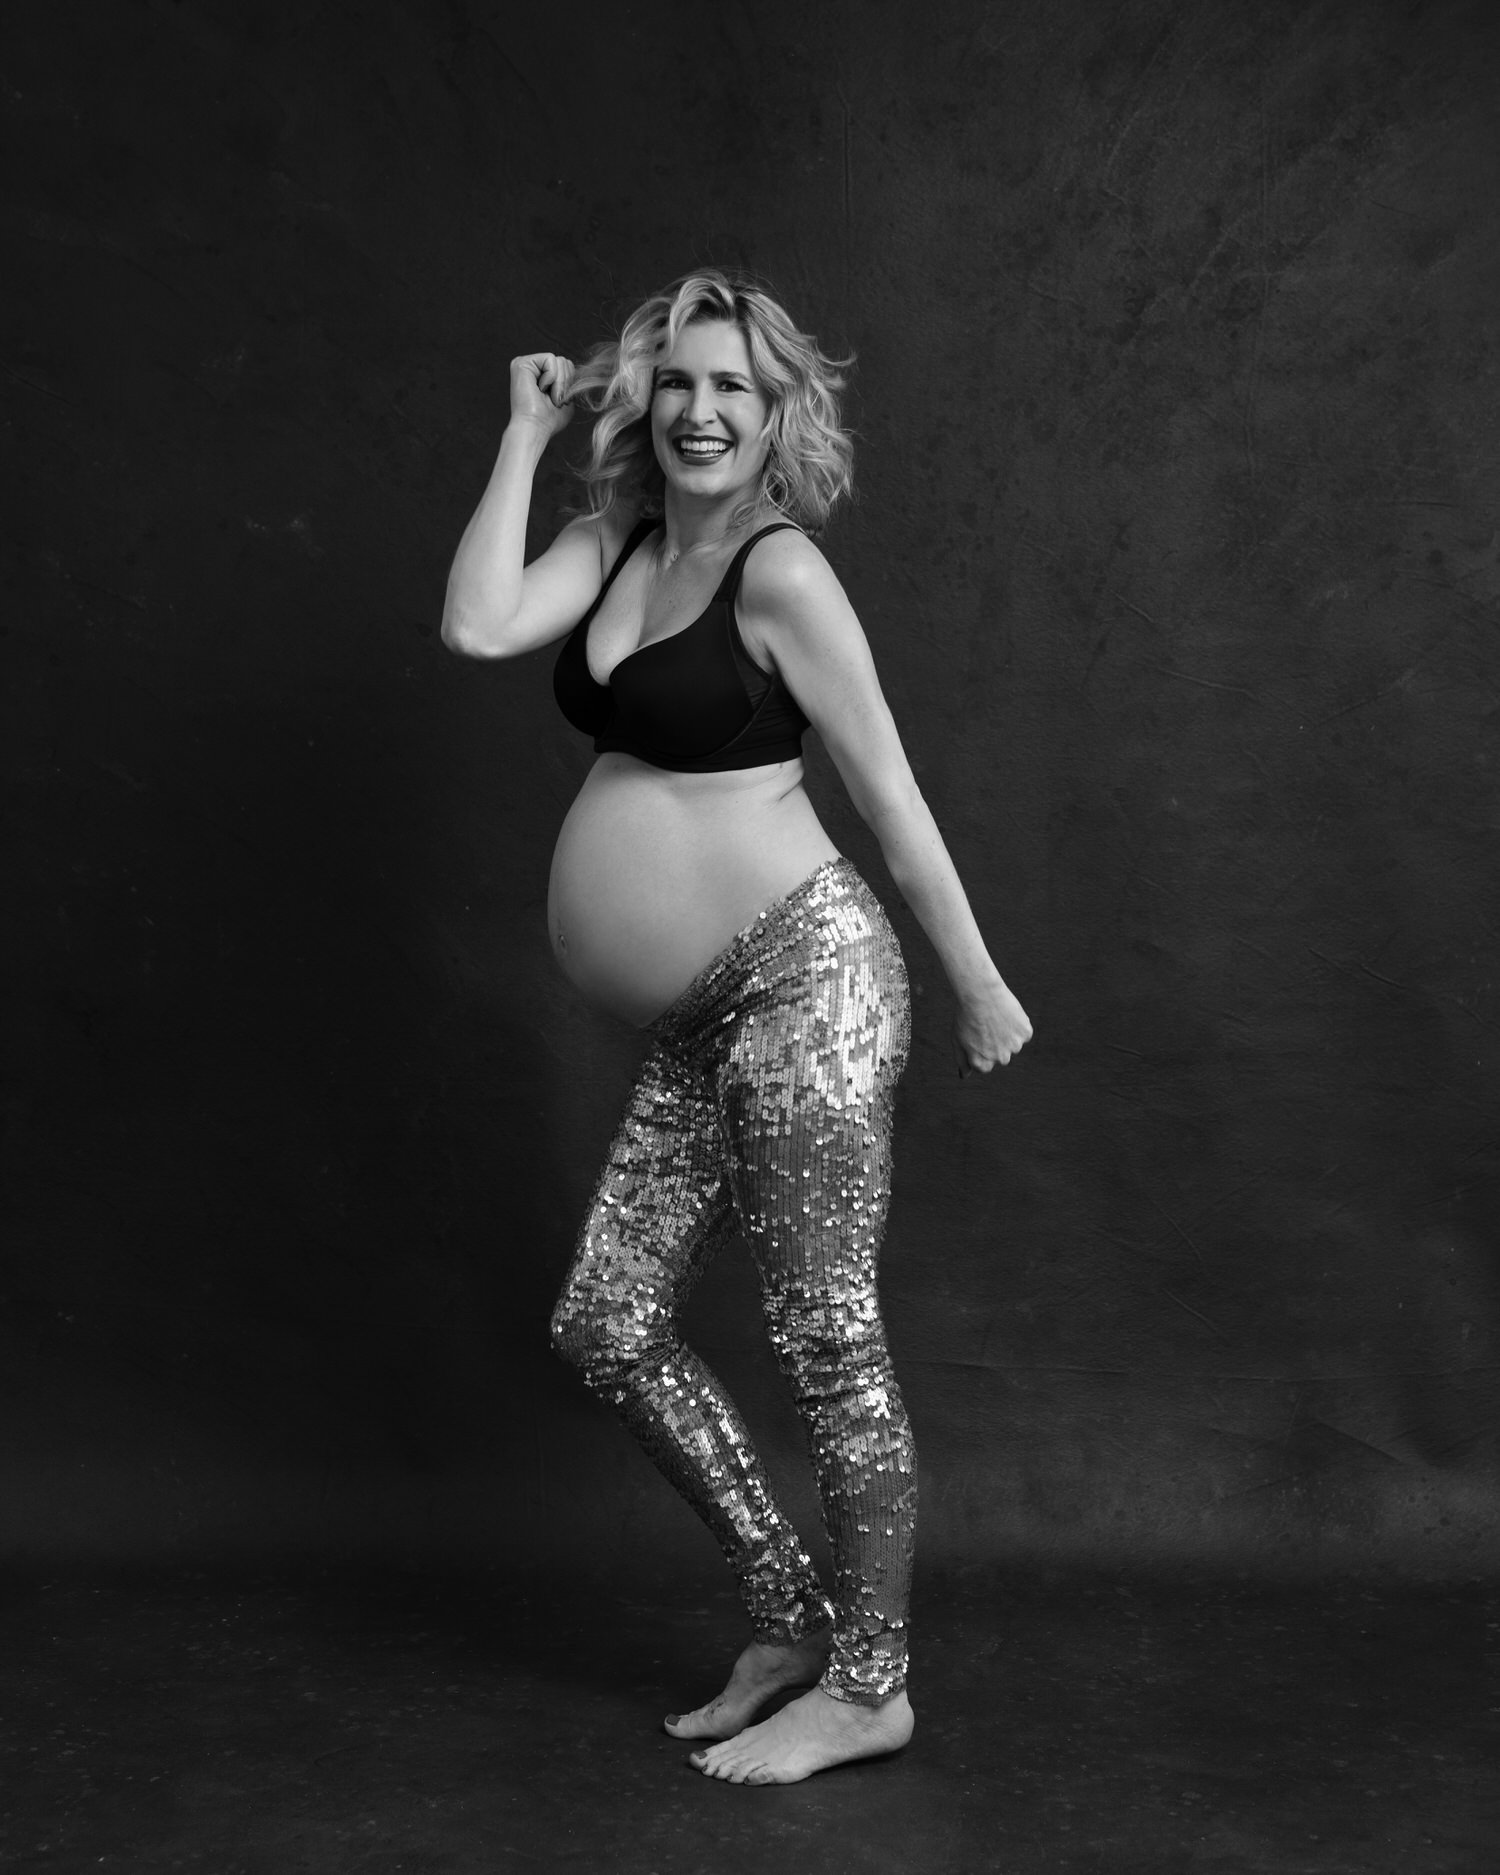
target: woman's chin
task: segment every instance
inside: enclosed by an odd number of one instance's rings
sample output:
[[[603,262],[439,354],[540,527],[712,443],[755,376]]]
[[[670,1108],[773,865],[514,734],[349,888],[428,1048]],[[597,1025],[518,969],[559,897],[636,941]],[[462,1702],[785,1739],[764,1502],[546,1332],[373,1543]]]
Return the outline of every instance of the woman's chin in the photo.
[[[667,487],[678,499],[698,504],[735,505],[755,498],[756,484],[753,480],[693,469],[675,470],[666,474]]]

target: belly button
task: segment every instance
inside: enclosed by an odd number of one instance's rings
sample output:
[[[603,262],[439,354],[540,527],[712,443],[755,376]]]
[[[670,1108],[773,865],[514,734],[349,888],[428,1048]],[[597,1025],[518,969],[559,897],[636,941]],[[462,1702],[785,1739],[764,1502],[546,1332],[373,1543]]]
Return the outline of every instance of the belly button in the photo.
[[[560,926],[557,931],[557,943],[560,951],[566,952],[568,947],[566,938]]]

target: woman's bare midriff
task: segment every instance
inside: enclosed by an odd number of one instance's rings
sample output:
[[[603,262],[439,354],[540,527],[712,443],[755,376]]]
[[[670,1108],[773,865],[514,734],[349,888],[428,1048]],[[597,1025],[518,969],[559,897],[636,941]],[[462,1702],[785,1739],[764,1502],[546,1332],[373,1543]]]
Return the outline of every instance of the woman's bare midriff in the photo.
[[[735,935],[837,853],[803,789],[800,759],[751,769],[686,775],[657,769],[624,754],[600,756],[563,824],[553,857],[547,918],[555,956],[572,982],[590,1002],[629,1022],[643,1027],[667,1009]]]

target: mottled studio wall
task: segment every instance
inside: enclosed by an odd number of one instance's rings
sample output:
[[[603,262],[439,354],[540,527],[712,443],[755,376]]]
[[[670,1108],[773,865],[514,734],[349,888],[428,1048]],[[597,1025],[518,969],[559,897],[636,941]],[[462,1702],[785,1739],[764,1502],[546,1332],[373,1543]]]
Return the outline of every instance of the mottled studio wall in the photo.
[[[709,1544],[545,1348],[545,1319],[636,1045],[577,1006],[547,958],[541,912],[550,840],[590,757],[551,707],[547,660],[483,669],[448,658],[435,639],[446,563],[498,443],[511,351],[585,346],[637,297],[698,260],[756,267],[830,343],[855,347],[862,499],[826,543],[866,623],[917,768],[1038,1040],[1008,1074],[959,1083],[947,1049],[945,990],[912,920],[898,912],[921,994],[885,1283],[894,1341],[923,1442],[928,1552],[1472,1568],[1496,1556],[1496,600],[1500,593],[1496,37],[1485,5],[1041,0],[510,8],[493,0],[240,6],[208,0],[33,4],[7,10],[4,75],[5,745],[3,1247],[0,1251],[0,1539],[8,1556],[176,1558],[295,1551],[474,1558],[604,1551],[669,1570],[706,1561]],[[695,1331],[764,1429],[801,1511],[812,1506],[742,1260],[730,1260],[695,1305]],[[811,782],[833,829],[889,897],[878,857],[815,751]],[[538,541],[572,493],[561,462],[538,493]]]

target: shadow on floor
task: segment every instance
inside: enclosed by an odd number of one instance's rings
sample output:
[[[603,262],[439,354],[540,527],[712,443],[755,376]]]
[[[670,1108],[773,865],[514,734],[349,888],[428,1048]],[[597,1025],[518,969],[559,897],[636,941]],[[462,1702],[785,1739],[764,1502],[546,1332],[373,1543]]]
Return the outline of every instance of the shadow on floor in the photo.
[[[741,1790],[698,1777],[656,1721],[715,1690],[742,1634],[733,1600],[715,1589],[678,1608],[545,1582],[335,1573],[232,1581],[205,1576],[11,1584],[0,1611],[6,1685],[0,1865],[8,1870],[201,1871],[211,1875],[485,1875],[514,1868],[656,1875],[1075,1870],[1091,1875],[1490,1875],[1500,1863],[1500,1775],[1484,1662],[1500,1645],[1500,1597],[1485,1583],[1414,1589],[1351,1581],[1295,1587],[1205,1577],[1149,1579],[978,1570],[927,1583],[917,1611],[916,1738],[905,1755],[777,1790]]]

